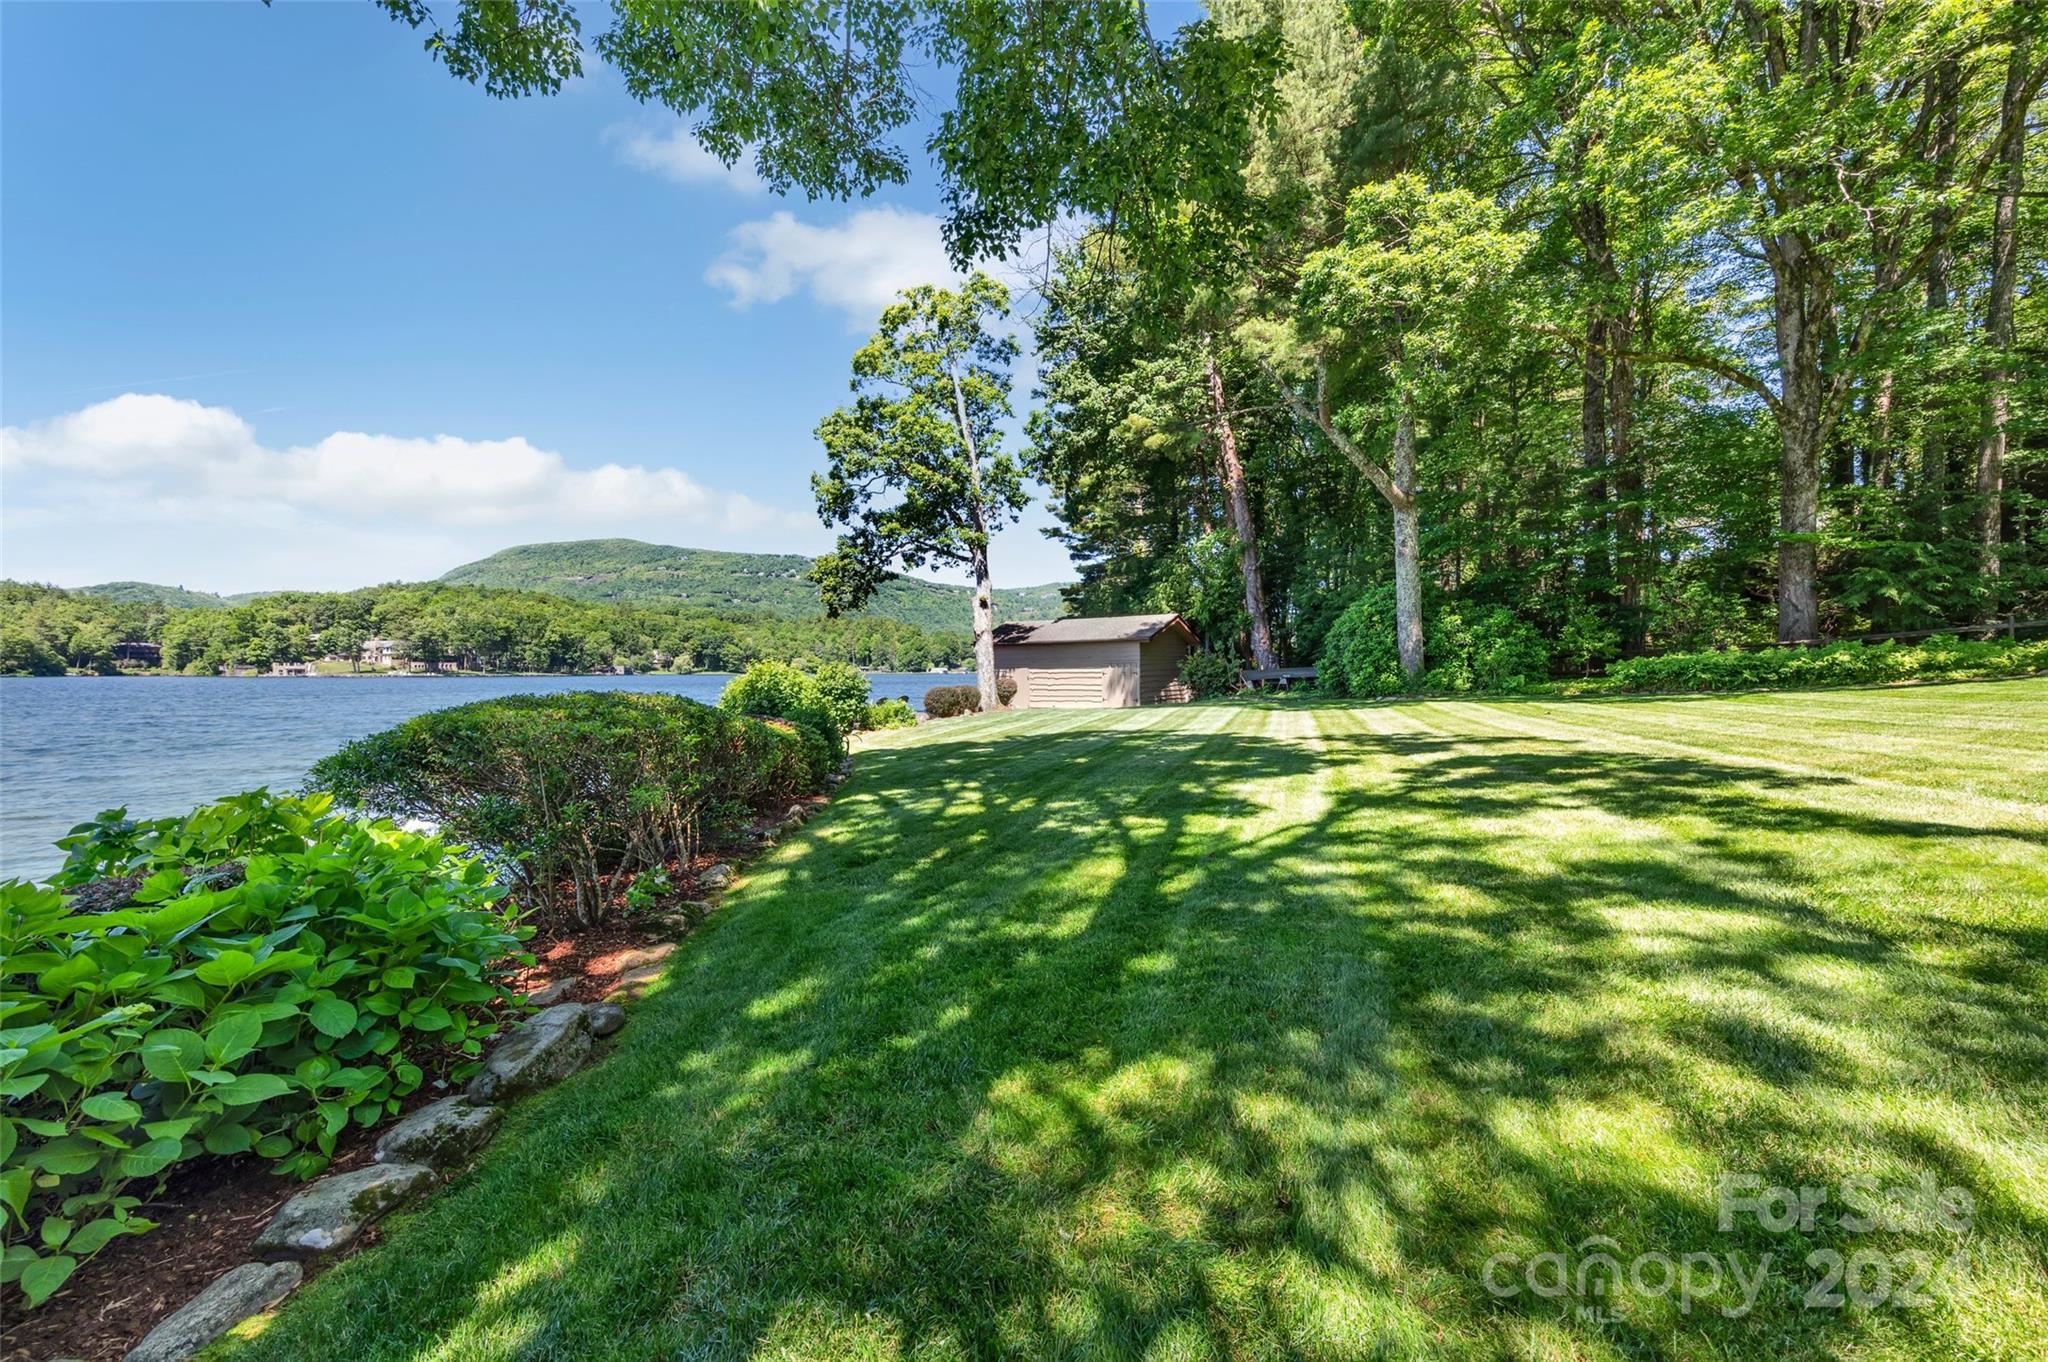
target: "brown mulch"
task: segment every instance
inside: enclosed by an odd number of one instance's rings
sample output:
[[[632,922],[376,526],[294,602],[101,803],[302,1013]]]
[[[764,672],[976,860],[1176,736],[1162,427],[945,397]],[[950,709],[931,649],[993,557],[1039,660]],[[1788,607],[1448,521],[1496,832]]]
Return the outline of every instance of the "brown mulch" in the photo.
[[[272,1173],[268,1162],[248,1155],[198,1161],[173,1175],[162,1196],[137,1212],[159,1224],[146,1234],[120,1237],[81,1267],[42,1307],[17,1317],[20,1297],[10,1295],[4,1340],[6,1362],[47,1362],[58,1357],[113,1362],[136,1344],[158,1320],[189,1300],[217,1275],[250,1258],[249,1247],[277,1209],[304,1183]],[[346,1171],[370,1161],[376,1134],[351,1126],[342,1138],[330,1171]]]

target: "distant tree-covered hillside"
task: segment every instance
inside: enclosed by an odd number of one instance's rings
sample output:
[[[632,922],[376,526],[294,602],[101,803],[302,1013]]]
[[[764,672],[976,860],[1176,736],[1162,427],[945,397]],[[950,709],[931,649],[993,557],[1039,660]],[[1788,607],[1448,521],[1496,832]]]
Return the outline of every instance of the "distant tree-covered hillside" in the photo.
[[[231,603],[230,598],[208,592],[190,590],[181,586],[171,586],[139,581],[114,581],[81,588],[82,594],[100,597],[122,604],[160,605],[172,608],[222,607]]]
[[[535,590],[589,601],[665,602],[724,611],[809,619],[822,613],[817,587],[805,578],[814,561],[800,555],[723,552],[652,544],[630,539],[603,539],[515,546],[450,571],[440,579],[444,583]],[[969,588],[901,577],[884,585],[862,615],[895,620],[933,630],[961,630],[970,627],[971,595]],[[1053,618],[1065,612],[1057,584],[996,590],[996,612],[1000,620]]]

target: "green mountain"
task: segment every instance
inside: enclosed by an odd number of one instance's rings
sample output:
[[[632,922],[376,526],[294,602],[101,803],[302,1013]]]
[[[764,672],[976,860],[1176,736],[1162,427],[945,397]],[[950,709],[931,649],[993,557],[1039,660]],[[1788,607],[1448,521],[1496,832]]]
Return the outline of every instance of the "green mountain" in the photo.
[[[233,603],[229,598],[206,592],[139,581],[116,581],[80,588],[81,594],[100,596],[123,604],[155,604],[173,608],[191,608],[218,607]]]
[[[602,539],[516,546],[454,569],[439,579],[446,583],[527,589],[593,601],[676,602],[718,610],[806,618],[822,614],[815,586],[804,579],[814,560],[799,555],[722,552],[652,544],[630,539]],[[966,630],[972,626],[970,588],[902,577],[885,585],[864,613],[937,629]],[[1065,612],[1058,584],[997,590],[996,609],[999,620],[1055,618]]]

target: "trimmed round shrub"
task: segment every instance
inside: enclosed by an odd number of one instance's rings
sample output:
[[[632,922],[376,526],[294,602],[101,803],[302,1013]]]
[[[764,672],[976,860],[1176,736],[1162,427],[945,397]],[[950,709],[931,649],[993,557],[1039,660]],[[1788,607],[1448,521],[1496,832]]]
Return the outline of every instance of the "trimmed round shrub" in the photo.
[[[814,677],[783,662],[758,662],[734,678],[719,699],[719,709],[738,715],[753,715],[758,719],[787,719],[800,727],[811,727],[826,736],[834,762],[846,755],[846,734]],[[866,706],[867,682],[861,682],[860,697]]]
[[[800,733],[820,780],[845,754],[845,732],[815,679],[792,665],[770,661],[754,662],[724,690],[718,706],[727,712],[784,720]],[[863,679],[861,694],[864,705],[867,688]]]
[[[487,865],[440,838],[333,814],[330,796],[280,797],[259,789],[178,817],[132,822],[122,809],[103,814],[58,842],[70,857],[48,886],[0,882],[0,984],[9,1003],[0,1074],[7,1100],[0,1114],[0,1233],[7,1276],[34,1306],[112,1239],[154,1227],[137,1213],[180,1164],[204,1155],[254,1154],[301,1178],[324,1169],[344,1129],[384,1122],[435,1071],[454,1083],[466,1078],[513,997],[503,980],[523,938]]]
[[[948,685],[930,688],[923,698],[923,707],[926,714],[933,719],[943,719],[976,712],[980,710],[980,691],[976,686]]]
[[[931,718],[944,718],[981,712],[981,693],[978,685],[952,685],[935,687],[927,691],[924,700],[924,710]],[[1007,706],[1014,700],[1018,687],[1015,681],[1007,677],[1000,677],[997,683],[998,705]]]
[[[607,879],[690,856],[760,811],[820,788],[834,757],[822,732],[786,719],[780,727],[665,694],[573,691],[555,694],[513,696],[430,712],[346,747],[316,764],[309,780],[355,807],[404,818],[422,818],[495,858],[526,902],[587,925],[610,911]]]

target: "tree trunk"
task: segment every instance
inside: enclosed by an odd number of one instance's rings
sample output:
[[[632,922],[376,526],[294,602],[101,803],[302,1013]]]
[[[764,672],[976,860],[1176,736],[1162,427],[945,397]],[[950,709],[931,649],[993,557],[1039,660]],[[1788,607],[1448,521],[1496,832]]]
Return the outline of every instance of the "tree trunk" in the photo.
[[[1976,522],[1981,572],[1994,580],[2001,572],[2003,465],[2009,426],[2009,355],[2014,342],[2014,300],[2018,268],[2017,205],[2023,188],[2028,44],[2023,34],[2014,42],[2001,109],[2002,167],[1993,227],[1991,280],[1983,332],[1990,355],[1985,376],[1975,487],[1977,501]],[[1986,592],[1986,617],[1997,612],[1996,593]]]
[[[1393,482],[1403,497],[1393,505],[1397,642],[1402,669],[1411,686],[1420,687],[1425,665],[1419,550],[1419,516],[1416,504],[1416,451],[1412,393],[1404,389],[1399,396],[1399,406],[1393,443]]]
[[[1612,345],[1607,392],[1608,456],[1615,492],[1613,513],[1620,622],[1629,653],[1641,652],[1643,627],[1641,616],[1643,519],[1641,468],[1633,440],[1633,412],[1635,401],[1635,372],[1629,353],[1635,343],[1633,318],[1626,312],[1609,325],[1608,336]],[[1647,323],[1649,308],[1646,287],[1642,307],[1642,316]]]
[[[1766,242],[1774,277],[1774,322],[1780,374],[1780,405],[1777,413],[1781,440],[1781,499],[1777,573],[1778,641],[1810,642],[1818,637],[1817,546],[1821,450],[1826,392],[1815,322],[1832,309],[1831,286],[1824,269],[1813,260],[1803,239],[1787,232]]]
[[[994,713],[999,704],[993,640],[993,589],[988,556],[989,531],[980,476],[978,447],[969,418],[958,373],[949,367],[948,373],[954,398],[956,425],[968,457],[971,499],[967,512],[977,540],[970,548],[970,561],[975,583],[973,607],[974,645],[982,713]]]
[[[1782,432],[1780,538],[1778,553],[1778,641],[1782,642],[1810,642],[1818,638],[1817,574],[1818,464],[1817,422],[1787,411]]]
[[[1268,618],[1246,478],[1238,451],[1220,370],[1211,346],[1205,346],[1207,385],[1220,455],[1222,486],[1232,527],[1240,545],[1240,567],[1246,608],[1250,623],[1250,644],[1254,667],[1265,669],[1278,667]]]
[[[1892,415],[1896,374],[1888,367],[1880,376],[1871,401],[1872,442],[1865,469],[1866,483],[1892,491],[1894,481]]]
[[[1582,463],[1586,476],[1583,498],[1585,509],[1580,520],[1581,542],[1588,597],[1607,592],[1613,579],[1610,555],[1611,532],[1608,522],[1608,414],[1607,407],[1609,347],[1613,336],[1598,302],[1587,306],[1585,326],[1586,344],[1582,352],[1580,430]]]
[[[1939,537],[1949,494],[1948,442],[1951,433],[1941,404],[1942,370],[1923,373],[1921,482],[1929,529]],[[1933,164],[1933,191],[1939,197],[1952,181],[1959,122],[1960,74],[1955,60],[1941,61],[1929,85],[1928,97],[1935,107],[1934,131],[1927,153]],[[1933,325],[1937,350],[1945,350],[1948,339],[1942,319],[1950,307],[1953,252],[1948,242],[1952,213],[1939,199],[1929,213],[1930,230],[1940,243],[1929,257],[1926,269],[1925,308]]]
[[[972,565],[975,582],[973,606],[974,643],[978,685],[983,713],[993,713],[999,706],[999,698],[993,638],[994,621],[993,608],[993,585],[986,551],[978,549],[973,552]]]
[[[1821,526],[1821,446],[1819,412],[1797,412],[1788,401],[1780,426],[1778,517],[1778,642],[1807,643],[1821,635],[1821,611],[1815,580],[1820,559],[1814,545]]]

